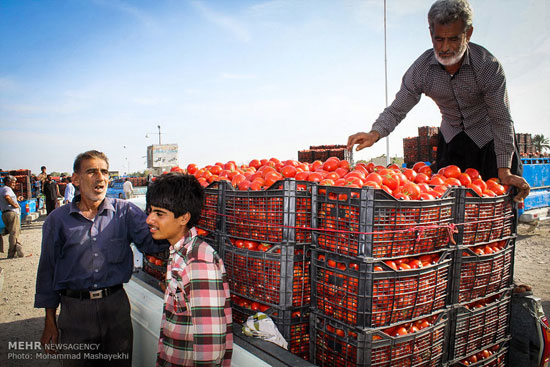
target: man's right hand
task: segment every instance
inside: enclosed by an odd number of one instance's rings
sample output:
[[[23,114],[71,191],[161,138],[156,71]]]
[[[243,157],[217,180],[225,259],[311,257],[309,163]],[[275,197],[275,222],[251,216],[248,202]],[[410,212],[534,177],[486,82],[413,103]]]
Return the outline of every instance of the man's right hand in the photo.
[[[367,147],[371,146],[380,139],[380,134],[376,131],[372,131],[368,133],[362,132],[357,133],[348,137],[347,149],[351,151],[354,145],[358,144],[356,151],[359,151]]]
[[[59,333],[56,322],[55,315],[56,309],[51,309],[46,309],[46,315],[45,324],[42,336],[40,342],[42,346],[46,353],[51,354],[57,353],[57,349],[48,347],[50,345],[58,343],[58,339]],[[52,314],[52,310],[53,310],[53,317]]]

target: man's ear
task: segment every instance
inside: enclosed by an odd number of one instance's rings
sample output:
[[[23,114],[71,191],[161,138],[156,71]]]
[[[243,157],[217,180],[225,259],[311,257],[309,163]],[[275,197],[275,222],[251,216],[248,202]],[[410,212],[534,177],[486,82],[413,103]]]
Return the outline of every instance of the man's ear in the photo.
[[[73,173],[72,177],[72,181],[73,185],[78,186],[79,186],[79,175],[77,173]]]
[[[180,224],[183,226],[187,226],[187,225],[189,221],[191,216],[189,212],[186,212],[186,213],[182,215],[179,217],[180,221]]]
[[[473,32],[474,27],[472,25],[466,32],[466,36],[468,43],[470,40],[471,36]]]

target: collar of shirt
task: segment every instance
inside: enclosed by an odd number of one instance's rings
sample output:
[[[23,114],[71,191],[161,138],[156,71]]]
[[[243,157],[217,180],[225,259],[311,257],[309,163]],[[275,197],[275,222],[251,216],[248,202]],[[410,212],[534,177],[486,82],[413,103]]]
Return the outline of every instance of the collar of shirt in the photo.
[[[101,215],[105,210],[110,210],[114,212],[115,210],[114,206],[108,198],[104,198],[103,202],[100,205],[98,209],[97,216]],[[77,204],[81,201],[81,195],[76,195],[78,196],[75,196],[70,205],[71,205],[70,209],[70,213],[72,216],[75,212],[76,213],[80,214],[80,209]]]
[[[179,251],[184,247],[185,251],[182,251],[182,255],[185,255],[189,249],[189,247],[192,242],[193,238],[197,236],[197,232],[195,228],[196,227],[192,227],[185,236],[181,239],[175,244],[170,246],[170,253],[173,254]]]

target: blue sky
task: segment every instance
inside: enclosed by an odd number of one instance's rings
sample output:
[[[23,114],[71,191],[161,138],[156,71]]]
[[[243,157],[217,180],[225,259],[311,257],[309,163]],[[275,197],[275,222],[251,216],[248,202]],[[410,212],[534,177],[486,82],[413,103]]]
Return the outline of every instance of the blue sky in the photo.
[[[358,131],[367,131],[385,105],[383,24],[383,0],[320,0],[227,1],[143,0],[0,0],[0,169],[28,168],[37,173],[43,164],[51,171],[71,171],[74,156],[90,148],[104,151],[110,158],[111,168],[123,172],[145,169],[146,146],[158,142],[157,128],[161,125],[162,143],[179,143],[181,167],[191,162],[203,165],[232,160],[246,164],[253,158],[296,159],[298,150],[321,144],[345,144],[349,135]],[[502,63],[508,79],[508,91],[517,132],[550,135],[550,4],[541,0],[471,0],[474,11],[474,29],[472,41],[487,47]],[[390,103],[398,89],[405,70],[423,51],[431,47],[426,16],[432,1],[387,0],[388,96]],[[440,115],[434,103],[425,96],[390,137],[390,156],[402,156],[402,138],[417,135],[417,126],[439,126]],[[386,147],[384,141],[354,155],[356,159],[368,159],[385,153]]]

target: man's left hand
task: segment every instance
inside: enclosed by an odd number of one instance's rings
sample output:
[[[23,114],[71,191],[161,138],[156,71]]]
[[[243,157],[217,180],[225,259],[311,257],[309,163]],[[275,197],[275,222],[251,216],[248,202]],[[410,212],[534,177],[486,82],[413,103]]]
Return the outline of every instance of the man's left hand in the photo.
[[[501,184],[506,185],[512,186],[516,187],[520,192],[514,197],[514,201],[518,202],[522,202],[528,196],[530,191],[530,187],[526,180],[522,177],[512,174],[511,173],[509,168],[499,168],[498,173]]]

